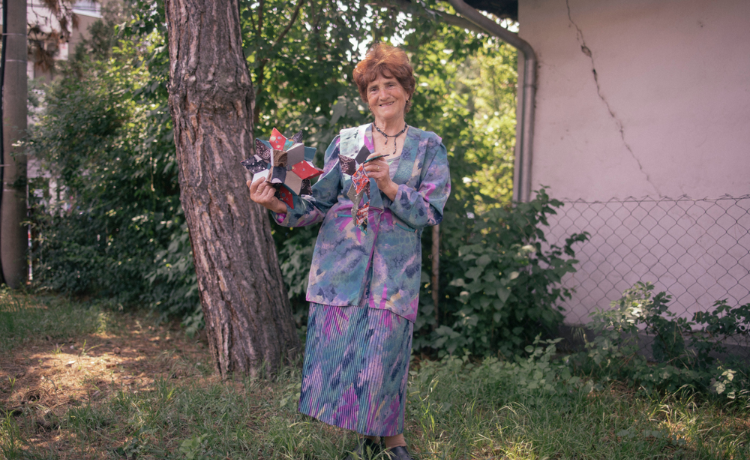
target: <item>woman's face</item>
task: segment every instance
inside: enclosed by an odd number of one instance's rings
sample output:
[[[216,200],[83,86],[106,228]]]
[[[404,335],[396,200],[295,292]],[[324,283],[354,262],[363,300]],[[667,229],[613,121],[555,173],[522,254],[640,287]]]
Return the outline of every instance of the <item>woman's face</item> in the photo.
[[[404,118],[406,102],[409,96],[396,78],[379,75],[378,78],[370,83],[367,88],[367,98],[370,109],[377,120],[384,121],[398,120]]]

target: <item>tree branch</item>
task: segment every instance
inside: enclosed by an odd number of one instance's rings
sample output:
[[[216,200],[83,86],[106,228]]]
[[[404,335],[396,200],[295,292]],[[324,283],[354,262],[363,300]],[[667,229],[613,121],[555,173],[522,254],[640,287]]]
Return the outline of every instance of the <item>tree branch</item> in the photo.
[[[289,22],[279,35],[274,43],[271,47],[271,49],[275,48],[289,31],[292,27],[298,16],[302,6],[306,0],[299,0],[294,11],[292,16]]]
[[[256,102],[254,110],[254,123],[258,125],[259,119],[260,104],[258,104],[259,95],[261,95],[264,76],[265,65],[270,61],[270,57],[267,56],[259,60],[259,65],[257,69],[257,77],[255,93]],[[269,55],[273,50],[282,41],[286,34],[290,31],[298,16],[302,6],[305,2],[305,0],[299,0],[297,4],[290,20],[286,27],[283,29],[269,49]],[[263,1],[261,0],[261,7]]]
[[[487,34],[487,31],[473,23],[461,17],[453,15],[440,11],[421,7],[407,0],[381,0],[379,1],[367,1],[367,4],[376,7],[395,8],[401,11],[422,17],[444,22],[447,24],[474,31],[478,33]]]
[[[263,20],[264,10],[263,11],[264,5],[264,0],[260,0],[259,2],[258,11],[258,22],[256,32],[256,37],[259,41],[260,40],[262,33]]]

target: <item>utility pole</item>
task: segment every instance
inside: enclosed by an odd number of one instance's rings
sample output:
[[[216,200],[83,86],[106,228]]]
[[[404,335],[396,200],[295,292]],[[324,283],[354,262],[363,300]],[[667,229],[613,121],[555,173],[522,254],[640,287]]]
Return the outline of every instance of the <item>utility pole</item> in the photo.
[[[27,31],[26,0],[8,0],[4,16],[7,21],[3,24],[5,60],[3,70],[2,106],[3,154],[3,189],[0,213],[0,261],[2,265],[3,278],[9,287],[16,289],[25,284],[27,273],[26,267],[27,235],[25,229],[20,225],[26,216],[26,156],[21,148],[13,147],[25,134],[27,127]]]

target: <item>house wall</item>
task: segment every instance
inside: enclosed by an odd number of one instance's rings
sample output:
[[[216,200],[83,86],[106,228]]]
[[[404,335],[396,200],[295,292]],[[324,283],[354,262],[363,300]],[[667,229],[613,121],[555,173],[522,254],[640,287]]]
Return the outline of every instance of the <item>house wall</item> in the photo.
[[[668,200],[664,197],[717,198],[727,194],[737,198],[750,193],[750,26],[750,3],[746,0],[660,0],[519,0],[520,36],[533,45],[539,60],[531,181],[533,190],[545,184],[554,198],[589,202],[566,204],[561,215],[552,220],[551,240],[557,241],[572,231],[588,230],[595,238],[579,247],[579,273],[566,278],[565,283],[580,290],[566,305],[569,323],[585,322],[589,311],[619,297],[622,290],[638,280],[655,282],[657,289],[673,293],[682,315],[688,316],[723,296],[734,302],[750,302],[750,236],[750,204],[748,200],[720,201]],[[593,206],[590,202],[610,200],[616,202]]]

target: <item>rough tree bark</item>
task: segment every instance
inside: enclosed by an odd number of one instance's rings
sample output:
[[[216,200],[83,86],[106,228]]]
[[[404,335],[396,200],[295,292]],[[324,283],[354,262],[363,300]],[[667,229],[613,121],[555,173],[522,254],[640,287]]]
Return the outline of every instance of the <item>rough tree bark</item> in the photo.
[[[210,349],[217,368],[223,378],[235,371],[257,376],[263,366],[272,375],[283,361],[292,359],[301,350],[280,270],[266,210],[250,201],[245,172],[239,162],[253,154],[253,87],[242,50],[237,0],[166,0],[169,41],[170,69],[169,104],[173,120],[182,202],[190,234]]]

